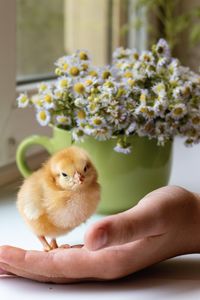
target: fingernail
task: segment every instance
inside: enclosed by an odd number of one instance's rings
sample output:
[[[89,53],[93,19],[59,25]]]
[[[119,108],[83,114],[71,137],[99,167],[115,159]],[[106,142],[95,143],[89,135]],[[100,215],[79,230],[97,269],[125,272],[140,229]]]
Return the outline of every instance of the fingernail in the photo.
[[[92,244],[92,250],[97,250],[105,246],[107,242],[108,238],[106,231],[103,229],[98,229],[98,231],[96,235],[96,237],[93,243]]]

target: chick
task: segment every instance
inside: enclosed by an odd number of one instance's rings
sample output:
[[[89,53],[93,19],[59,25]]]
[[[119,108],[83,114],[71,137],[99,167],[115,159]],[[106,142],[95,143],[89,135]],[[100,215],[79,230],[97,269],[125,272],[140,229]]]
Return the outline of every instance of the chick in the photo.
[[[20,213],[26,222],[32,229],[42,244],[45,251],[57,248],[56,237],[67,233],[88,219],[96,210],[100,197],[100,186],[97,181],[98,175],[96,170],[88,155],[83,149],[73,146],[56,153],[38,170],[25,180],[19,191],[17,199],[17,206]],[[51,241],[49,244],[45,237],[50,237]]]

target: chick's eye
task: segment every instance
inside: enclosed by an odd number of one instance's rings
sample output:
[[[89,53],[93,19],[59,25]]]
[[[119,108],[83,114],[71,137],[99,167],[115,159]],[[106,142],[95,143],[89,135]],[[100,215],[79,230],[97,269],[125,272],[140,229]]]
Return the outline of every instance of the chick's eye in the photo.
[[[65,177],[69,176],[67,174],[62,172],[62,176]]]
[[[86,172],[88,170],[89,166],[87,164],[84,168],[84,172]]]

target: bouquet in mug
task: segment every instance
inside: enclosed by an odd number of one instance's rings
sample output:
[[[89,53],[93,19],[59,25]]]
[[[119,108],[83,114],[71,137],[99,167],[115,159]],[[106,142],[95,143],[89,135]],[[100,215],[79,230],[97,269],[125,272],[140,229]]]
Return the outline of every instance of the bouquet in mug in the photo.
[[[169,46],[165,40],[160,39],[157,44],[152,46],[151,51],[144,51],[140,53],[135,49],[129,49],[119,48],[114,51],[112,64],[102,67],[96,67],[92,65],[90,57],[87,51],[79,50],[73,54],[59,58],[55,63],[57,78],[53,83],[39,83],[38,94],[31,97],[24,93],[17,98],[18,106],[24,108],[31,105],[35,108],[37,121],[43,126],[50,125],[71,131],[73,141],[84,141],[85,136],[90,136],[97,140],[102,141],[116,139],[115,151],[127,154],[131,152],[132,148],[129,137],[135,135],[157,140],[158,145],[163,145],[177,135],[185,137],[185,145],[192,145],[200,142],[200,75],[181,65],[179,60],[171,56]]]

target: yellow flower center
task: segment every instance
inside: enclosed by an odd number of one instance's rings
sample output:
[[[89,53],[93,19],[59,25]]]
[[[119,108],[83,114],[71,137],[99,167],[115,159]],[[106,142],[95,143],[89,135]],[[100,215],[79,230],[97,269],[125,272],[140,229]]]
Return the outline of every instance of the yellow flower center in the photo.
[[[125,95],[125,90],[121,88],[120,87],[117,93],[117,97],[119,97],[123,95],[124,93]]]
[[[195,126],[196,125],[200,124],[200,117],[197,116],[192,118],[192,122]]]
[[[33,103],[39,107],[40,107],[44,106],[42,104],[42,100],[40,99],[35,99],[34,98]]]
[[[117,68],[121,68],[122,67],[122,63],[118,63],[116,64]]]
[[[63,64],[63,69],[66,71],[69,65],[66,63]]]
[[[150,57],[148,55],[144,55],[144,57],[143,57],[145,61],[149,62],[150,61]]]
[[[39,88],[41,91],[45,91],[47,89],[47,85],[43,83],[41,83],[39,87]]]
[[[87,53],[86,53],[82,51],[82,52],[79,53],[79,58],[82,60],[88,60],[88,56]]]
[[[106,81],[104,85],[109,88],[115,87],[114,86],[114,85],[111,81],[107,81],[107,83]]]
[[[135,60],[139,59],[139,57],[138,53],[134,53],[133,56],[133,57]]]
[[[89,96],[88,99],[88,101],[93,101],[94,99],[94,97],[93,96]]]
[[[140,100],[141,102],[145,102],[146,100],[146,95],[145,94],[141,94],[140,96]]]
[[[81,83],[76,83],[74,86],[74,91],[80,94],[83,94],[85,90],[85,88],[83,84]]]
[[[102,120],[100,119],[95,119],[94,118],[93,123],[98,126],[102,124]]]
[[[164,85],[163,84],[159,84],[156,88],[156,90],[158,93],[162,91],[163,89],[164,91]]]
[[[145,107],[141,107],[140,110],[140,112],[145,113],[149,112],[147,111],[149,110]]]
[[[128,70],[125,74],[124,72],[124,77],[129,78],[133,78],[133,74],[129,71]]]
[[[104,71],[102,75],[103,80],[104,79],[108,79],[111,75],[112,74],[108,71]]]
[[[98,75],[96,71],[92,70],[89,72],[89,76],[90,75],[93,77],[97,77],[97,75]]]
[[[130,79],[129,78],[128,83],[132,88],[134,86],[135,82],[134,80]]]
[[[27,100],[27,95],[26,97],[25,95],[21,97],[20,102],[25,103]]]
[[[183,113],[183,109],[180,107],[176,108],[173,110],[173,112],[176,116],[177,115],[181,115]]]
[[[85,119],[86,115],[84,111],[83,110],[79,110],[81,111],[78,111],[77,115],[79,119]]]
[[[57,76],[61,76],[63,74],[61,70],[58,68],[55,69],[55,73]]]
[[[62,88],[66,88],[68,86],[68,82],[67,79],[63,79],[60,81],[60,85]]]
[[[96,104],[95,103],[91,103],[89,106],[89,108],[92,112],[93,111],[96,109]]]
[[[88,69],[88,64],[82,64],[82,69],[85,71],[89,70]]]
[[[149,117],[153,117],[154,115],[154,111],[152,110],[148,110],[147,108],[147,114]]]
[[[69,74],[70,72],[70,75],[74,76],[78,76],[80,72],[78,68],[77,67],[73,67],[71,68]]]
[[[59,117],[59,122],[61,123],[65,123],[67,119],[65,118],[67,117],[61,116],[63,117]]]
[[[49,95],[45,95],[44,99],[45,101],[46,102],[50,104],[52,101],[52,97]]]
[[[89,79],[85,81],[86,86],[88,86],[92,84],[93,83],[91,79]]]
[[[40,111],[39,116],[42,121],[45,121],[47,116],[46,117],[46,112],[44,111]]]
[[[190,94],[190,88],[188,87],[186,87],[183,93],[185,97],[186,96],[189,96]]]
[[[63,97],[62,96],[62,93],[60,91],[56,91],[55,96],[59,98]]]

